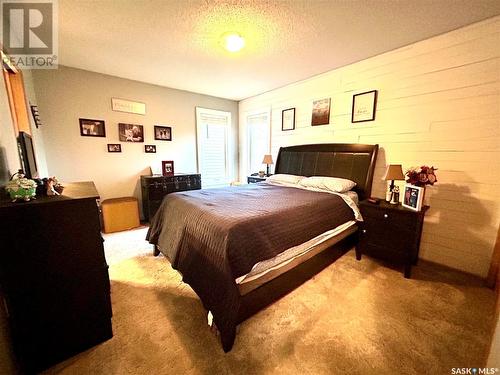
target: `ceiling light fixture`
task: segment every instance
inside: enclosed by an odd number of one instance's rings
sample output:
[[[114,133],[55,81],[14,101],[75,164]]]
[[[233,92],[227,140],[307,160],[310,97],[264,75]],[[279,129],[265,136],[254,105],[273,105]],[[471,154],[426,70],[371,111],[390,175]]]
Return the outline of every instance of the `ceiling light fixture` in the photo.
[[[223,34],[222,38],[223,42],[223,45],[225,49],[231,52],[236,52],[241,50],[245,45],[245,41],[243,37],[237,33],[231,32],[232,33],[227,33]]]

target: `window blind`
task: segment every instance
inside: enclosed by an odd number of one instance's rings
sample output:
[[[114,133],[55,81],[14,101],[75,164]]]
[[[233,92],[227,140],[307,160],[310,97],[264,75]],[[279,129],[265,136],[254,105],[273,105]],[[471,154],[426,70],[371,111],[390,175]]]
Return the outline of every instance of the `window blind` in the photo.
[[[228,137],[230,122],[230,113],[219,111],[205,110],[197,108],[198,148],[199,153],[198,158],[203,187],[210,187],[227,185],[230,181],[228,150]]]

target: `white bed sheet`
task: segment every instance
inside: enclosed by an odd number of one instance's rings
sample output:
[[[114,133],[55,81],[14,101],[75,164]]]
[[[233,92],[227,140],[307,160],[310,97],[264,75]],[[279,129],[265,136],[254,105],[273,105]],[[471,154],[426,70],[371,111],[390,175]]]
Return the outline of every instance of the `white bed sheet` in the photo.
[[[235,279],[237,284],[241,284],[252,281],[261,277],[269,272],[273,271],[282,267],[289,263],[295,259],[305,255],[316,246],[334,237],[356,225],[356,220],[351,220],[335,228],[323,233],[304,243],[293,247],[286,250],[274,257],[270,259],[259,262],[255,264],[250,272]]]
[[[275,183],[271,181],[265,181],[260,184],[269,184],[279,186],[293,187],[294,188],[307,190],[311,191],[324,192],[340,196],[353,211],[357,221],[363,221],[361,213],[358,207],[359,200],[356,192],[352,191],[349,191],[345,193],[339,193],[321,189],[301,186],[301,185],[283,182]]]

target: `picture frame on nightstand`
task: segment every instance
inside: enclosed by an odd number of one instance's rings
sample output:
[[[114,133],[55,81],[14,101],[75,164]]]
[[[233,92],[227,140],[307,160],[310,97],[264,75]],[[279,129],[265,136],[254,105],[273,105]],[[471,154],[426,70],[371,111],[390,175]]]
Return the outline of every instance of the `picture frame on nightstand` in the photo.
[[[424,187],[421,187],[410,184],[406,184],[404,188],[404,192],[403,197],[402,206],[415,211],[420,211],[422,208],[423,201],[425,189]]]

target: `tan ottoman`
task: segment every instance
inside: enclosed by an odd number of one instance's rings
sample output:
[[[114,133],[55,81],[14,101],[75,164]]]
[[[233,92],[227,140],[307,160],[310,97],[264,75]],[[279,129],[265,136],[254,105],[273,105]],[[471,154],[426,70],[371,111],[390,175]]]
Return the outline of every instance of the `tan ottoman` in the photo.
[[[105,200],[101,203],[104,226],[104,233],[108,233],[132,229],[140,226],[138,203],[137,199],[134,197],[125,197],[121,198],[114,198]]]

